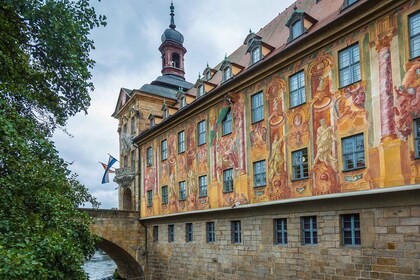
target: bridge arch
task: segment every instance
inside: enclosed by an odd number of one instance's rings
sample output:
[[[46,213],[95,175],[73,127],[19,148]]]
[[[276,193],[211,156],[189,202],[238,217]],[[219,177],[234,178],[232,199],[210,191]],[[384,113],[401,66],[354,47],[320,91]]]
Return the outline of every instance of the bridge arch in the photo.
[[[119,275],[126,279],[140,279],[144,274],[145,255],[146,249],[145,245],[146,231],[144,227],[138,222],[138,212],[132,211],[95,209],[80,209],[87,212],[95,220],[90,226],[91,233],[99,237],[100,241],[95,245],[110,256],[112,260],[116,263]]]

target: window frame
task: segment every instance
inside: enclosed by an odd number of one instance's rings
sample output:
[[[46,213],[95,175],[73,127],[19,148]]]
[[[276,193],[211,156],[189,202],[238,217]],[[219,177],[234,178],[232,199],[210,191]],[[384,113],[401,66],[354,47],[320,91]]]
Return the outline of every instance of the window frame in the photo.
[[[165,139],[161,141],[161,161],[163,161],[167,160],[167,139]]]
[[[215,243],[215,223],[213,222],[206,222],[206,239],[207,243]]]
[[[357,170],[366,168],[366,161],[365,144],[364,133],[361,133],[357,134],[341,138],[341,143],[342,155],[343,163],[342,161],[343,167],[343,172],[345,172]],[[354,167],[352,168],[347,168],[346,161],[346,156],[348,155],[352,155],[352,162]],[[345,151],[346,145],[346,141],[349,141],[352,140],[353,151],[351,152],[347,152]],[[360,153],[364,154],[363,155],[363,166],[357,166],[358,160],[358,156],[356,155]],[[357,150],[357,142],[359,137],[361,138],[363,142],[362,144],[363,150]]]
[[[147,148],[146,159],[147,166],[149,167],[153,165],[153,151],[152,146],[151,146]]]
[[[153,205],[153,190],[148,190],[147,193],[147,207],[152,207]]]
[[[169,186],[165,185],[161,187],[162,193],[162,204],[168,204],[169,200],[168,193],[168,187]]]
[[[305,245],[317,245],[318,243],[318,236],[317,217],[315,216],[304,216],[306,217],[301,217],[301,224],[302,240],[302,244]],[[306,222],[308,218],[309,222],[309,228],[305,228]],[[306,233],[309,233],[309,242],[306,242]]]
[[[206,132],[207,134],[206,127],[206,120],[201,120],[203,121],[198,122],[197,127],[197,134],[198,142],[197,140],[198,146],[200,146],[206,144]]]
[[[414,129],[414,143],[415,155],[415,159],[420,159],[420,118],[413,120]]]
[[[198,181],[199,179],[199,197],[207,197],[207,186],[208,188],[207,181],[207,175],[201,175],[203,176],[199,176]],[[204,184],[201,183],[205,182],[204,183]]]
[[[303,18],[300,18],[296,20],[290,25],[290,41],[297,39],[299,37],[304,34]],[[300,33],[296,35],[295,36],[295,31],[294,27],[297,26],[299,26],[300,29],[298,30]]]
[[[204,89],[204,85],[203,84],[199,84],[201,85],[198,85],[197,90],[197,97],[200,97],[204,95],[205,93]]]
[[[266,168],[267,168],[266,164],[266,160],[259,160],[261,161],[254,162],[253,165],[253,176],[254,188],[263,187],[264,187],[267,185],[266,174]],[[259,184],[256,183],[258,180],[263,182]],[[262,166],[259,165],[263,165],[263,167],[262,169]],[[256,172],[259,170],[259,173]]]
[[[302,70],[290,76],[289,77],[289,90],[290,108],[294,108],[304,104],[306,103],[306,87],[305,72],[303,68]],[[296,93],[297,100],[296,104],[293,104],[293,97],[291,96]],[[296,89],[292,90],[292,86],[293,84],[295,78],[297,87]]]
[[[188,243],[193,242],[193,223],[186,223],[185,227],[186,233],[185,231],[186,235],[186,242]]]
[[[233,129],[232,128],[232,111],[230,107],[229,109],[222,121],[222,136],[228,135],[232,133]]]
[[[265,119],[264,112],[264,96],[262,91],[256,93],[251,96],[251,123],[254,124],[262,121]]]
[[[179,132],[178,133],[178,154],[184,153],[185,151],[185,131],[183,130]]]
[[[342,245],[345,246],[361,246],[361,233],[360,214],[358,213],[352,213],[350,214],[344,214],[340,215],[341,225],[341,231]],[[346,233],[350,233],[350,239],[350,243],[346,242],[347,241],[349,237],[346,237]],[[345,227],[347,222],[350,222],[350,227]],[[349,221],[344,220],[347,218],[351,218],[350,219]],[[358,224],[358,227],[355,226]],[[358,233],[358,238],[357,236]]]
[[[338,51],[338,72],[339,78],[338,76],[339,89],[343,88],[361,81],[362,80],[361,65],[361,54],[360,49],[359,42],[350,45]],[[341,58],[341,54],[347,52],[348,52],[349,58],[349,65],[344,67],[341,66],[342,59]],[[347,83],[342,83],[342,74],[345,69],[349,69],[350,81]],[[355,62],[353,56],[353,49],[357,46],[358,50],[358,54],[359,60]],[[357,67],[360,69],[358,71],[359,79],[354,78],[354,68]]]
[[[274,219],[274,244],[277,245],[287,245],[288,241],[287,232],[287,218],[277,218],[279,219]],[[279,227],[280,225],[280,229]]]
[[[254,64],[260,61],[261,59],[262,61],[262,53],[261,46],[259,45],[255,47],[251,50],[250,54],[251,52],[251,64]],[[258,54],[258,57],[256,57],[256,54]]]
[[[309,178],[309,162],[308,153],[308,149],[307,147],[292,152],[291,154],[292,160],[291,165],[292,163],[292,181],[304,180]],[[306,154],[306,160],[305,162],[301,161],[298,163],[295,162],[295,157],[299,156],[300,154],[301,159],[303,159],[305,154],[304,155],[304,151]],[[296,176],[296,168],[299,168],[300,172],[299,177]],[[305,166],[306,168],[306,174],[305,171]]]
[[[174,224],[170,224],[169,226],[168,224],[168,243],[173,243],[175,239],[175,231]]]
[[[186,199],[186,181],[184,180],[185,181],[180,181],[179,184],[179,201],[185,201]]]
[[[228,193],[233,192],[234,186],[233,172],[233,168],[230,168],[223,170],[223,193]],[[229,178],[225,178],[227,177],[230,172],[230,180]],[[230,187],[229,189],[226,187]]]
[[[231,221],[231,243],[234,244],[241,244],[242,242],[241,224],[241,221],[239,220],[234,220],[236,221]]]
[[[153,242],[158,242],[159,240],[159,228],[156,224],[154,227],[153,225]]]
[[[231,77],[232,79],[232,70],[230,65],[228,66],[227,66],[224,68],[223,69],[222,74],[223,78],[222,82],[229,80]],[[227,75],[228,74],[230,75]]]
[[[412,25],[411,20],[411,19],[415,17],[419,17],[419,22],[420,20],[420,11],[416,11],[408,16],[408,23],[409,49],[409,54],[410,60],[412,60],[418,58],[420,55],[420,45],[418,50],[417,48],[417,53],[418,53],[415,57],[415,53],[413,53],[413,48],[412,50],[413,44],[413,39],[417,39],[420,40],[420,27],[418,33],[413,35],[411,25]]]

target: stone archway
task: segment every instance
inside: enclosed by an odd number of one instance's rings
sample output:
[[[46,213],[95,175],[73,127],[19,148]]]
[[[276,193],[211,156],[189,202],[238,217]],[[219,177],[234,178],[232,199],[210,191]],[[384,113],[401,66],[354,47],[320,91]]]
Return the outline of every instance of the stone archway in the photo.
[[[140,264],[126,251],[122,248],[116,244],[101,237],[101,241],[96,244],[96,247],[103,250],[117,265],[118,273],[120,276],[126,279],[138,279],[144,276],[144,271]]]
[[[122,202],[123,209],[121,210],[125,210],[129,211],[133,210],[132,207],[133,203],[131,202],[133,201],[132,196],[132,192],[130,188],[125,188],[123,191],[123,204]]]

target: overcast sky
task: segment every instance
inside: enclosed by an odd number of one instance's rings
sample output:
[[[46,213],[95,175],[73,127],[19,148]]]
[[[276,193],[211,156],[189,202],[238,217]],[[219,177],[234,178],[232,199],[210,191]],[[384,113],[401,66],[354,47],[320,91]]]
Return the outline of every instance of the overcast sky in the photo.
[[[91,95],[92,99],[88,115],[80,114],[69,120],[67,130],[73,137],[57,132],[53,138],[63,160],[74,162],[69,168],[79,175],[79,179],[101,203],[101,208],[118,208],[116,185],[113,181],[113,174],[110,175],[110,183],[101,185],[101,181],[104,170],[98,161],[107,162],[109,153],[118,159],[119,153],[117,128],[118,122],[110,116],[114,111],[120,88],[139,89],[144,83],[149,83],[161,74],[161,60],[158,48],[161,43],[160,37],[170,22],[169,10],[170,0],[102,0],[101,2],[91,1],[98,14],[107,15],[107,26],[95,29],[91,34],[97,48],[90,54],[97,64],[92,71],[95,90]],[[293,0],[174,0],[176,29],[184,35],[184,46],[187,50],[185,57],[186,79],[193,84],[208,62],[211,68],[223,60],[225,53],[230,54],[242,44],[250,29],[256,32],[292,4]]]

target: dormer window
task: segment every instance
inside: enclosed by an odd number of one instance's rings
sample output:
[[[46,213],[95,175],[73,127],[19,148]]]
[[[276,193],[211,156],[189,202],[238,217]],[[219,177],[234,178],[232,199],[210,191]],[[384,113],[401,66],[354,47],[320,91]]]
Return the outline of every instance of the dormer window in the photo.
[[[229,67],[228,65],[227,67],[223,69],[223,81],[225,81],[231,78],[232,74],[230,65]]]
[[[163,112],[163,118],[165,119],[169,117],[169,110],[168,109],[164,109]]]
[[[357,2],[357,0],[345,0],[346,7],[347,6],[349,6]]]
[[[209,71],[205,73],[205,78],[206,80],[210,80],[211,78],[211,72]]]
[[[307,14],[303,11],[298,10],[296,6],[295,5],[294,10],[294,11],[287,22],[286,21],[286,26],[289,27],[289,35],[288,42],[289,42],[301,36],[317,22],[317,20],[313,18],[309,15]]]
[[[257,47],[252,50],[252,57],[251,61],[253,65],[255,63],[258,62],[261,58],[261,48],[259,47]]]
[[[197,93],[198,97],[199,97],[203,95],[204,95],[205,91],[204,93],[204,87],[202,84],[198,86],[198,95]]]
[[[291,38],[292,40],[298,37],[303,34],[303,27],[302,20],[298,20],[292,25],[291,30],[292,36]]]
[[[155,125],[155,121],[153,117],[151,118],[150,119],[150,127],[153,127]]]
[[[180,107],[182,108],[186,106],[186,104],[187,106],[185,97],[186,96],[180,98]]]

